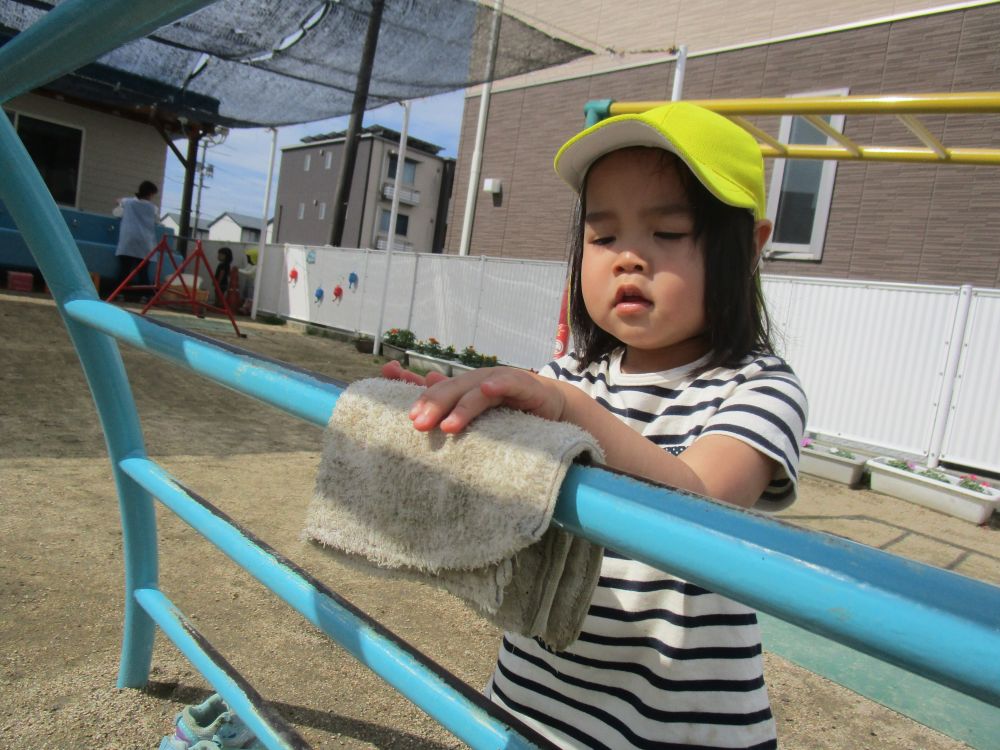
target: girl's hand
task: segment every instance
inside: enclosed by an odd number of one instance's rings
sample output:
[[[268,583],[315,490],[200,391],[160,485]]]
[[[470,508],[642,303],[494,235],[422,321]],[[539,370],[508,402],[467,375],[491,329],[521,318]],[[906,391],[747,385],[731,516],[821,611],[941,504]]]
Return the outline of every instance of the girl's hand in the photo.
[[[441,373],[433,372],[428,373],[426,377],[418,375],[417,373],[404,369],[397,360],[392,360],[381,367],[381,373],[384,378],[392,380],[400,380],[420,386],[429,386],[449,378]]]
[[[478,416],[490,408],[504,406],[556,421],[561,420],[566,404],[566,398],[554,380],[546,379],[524,370],[506,367],[478,369],[449,379],[436,379],[413,406],[409,414],[415,428],[422,431],[429,431],[437,427],[446,433],[454,434],[464,429]]]

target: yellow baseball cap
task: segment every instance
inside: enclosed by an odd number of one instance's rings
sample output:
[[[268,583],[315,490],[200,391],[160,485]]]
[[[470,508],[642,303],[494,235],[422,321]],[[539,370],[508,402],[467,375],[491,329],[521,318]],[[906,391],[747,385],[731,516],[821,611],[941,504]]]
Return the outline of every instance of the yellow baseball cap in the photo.
[[[631,147],[648,147],[664,149],[677,155],[714,196],[726,204],[751,210],[757,220],[765,218],[766,207],[763,158],[756,139],[729,119],[704,108],[685,102],[672,102],[638,114],[627,114],[610,117],[578,133],[560,148],[554,159],[555,172],[578,193],[582,191],[588,169],[599,158],[615,150]]]

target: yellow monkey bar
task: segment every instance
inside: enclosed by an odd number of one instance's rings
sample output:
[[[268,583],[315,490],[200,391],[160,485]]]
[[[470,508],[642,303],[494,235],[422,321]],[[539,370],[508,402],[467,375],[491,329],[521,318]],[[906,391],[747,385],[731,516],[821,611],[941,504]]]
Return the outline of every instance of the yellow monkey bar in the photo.
[[[919,119],[918,115],[965,114],[1000,114],[1000,92],[829,96],[804,97],[688,100],[692,103],[725,115],[756,137],[761,143],[761,151],[765,157],[960,164],[1000,166],[1000,148],[947,146]],[[923,145],[862,145],[830,126],[823,116],[838,115],[894,115]],[[748,116],[775,116],[800,115],[834,141],[836,145],[805,145],[787,144],[744,118]],[[666,102],[638,101],[634,102],[609,102],[605,116],[642,112]]]

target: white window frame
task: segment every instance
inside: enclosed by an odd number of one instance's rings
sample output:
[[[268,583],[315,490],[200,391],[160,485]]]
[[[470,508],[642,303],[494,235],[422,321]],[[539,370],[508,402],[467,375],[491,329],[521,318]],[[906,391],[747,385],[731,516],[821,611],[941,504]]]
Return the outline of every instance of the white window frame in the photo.
[[[837,160],[823,160],[812,230],[809,243],[776,242],[772,237],[765,252],[765,257],[783,260],[821,261],[823,252],[836,174]],[[775,226],[787,158],[777,158],[773,160],[768,196],[767,217]],[[839,96],[849,94],[849,88],[839,88],[830,90],[803,92],[789,95],[789,98],[808,96]],[[788,144],[795,115],[786,115],[781,118],[778,140]],[[830,126],[838,132],[843,132],[845,114],[831,115]],[[827,145],[836,145],[832,138],[827,137]]]
[[[57,203],[57,205],[79,210],[83,180],[83,174],[87,141],[87,135],[86,128],[76,123],[37,114],[31,111],[3,107],[5,117],[7,113],[13,114],[14,118],[12,124],[16,133],[18,130],[20,117],[23,116],[80,131],[81,135],[79,160],[78,161],[77,180],[75,192],[75,200],[73,204]]]
[[[326,170],[330,170],[332,166],[332,157],[333,155],[332,150],[327,150],[325,154],[325,158],[324,167]]]
[[[408,156],[404,159],[404,173],[399,184],[412,187],[416,185],[416,171],[421,163],[418,159],[413,159]],[[395,182],[395,176],[390,173],[393,159],[396,159],[398,169],[398,153],[395,151],[390,151],[387,156],[386,169],[386,180],[390,182]],[[413,165],[413,179],[407,183],[406,179],[406,165]]]
[[[308,153],[304,155],[304,171],[306,172],[310,171],[311,163],[311,155],[312,154]]]
[[[303,221],[305,214],[305,203],[300,201],[298,209],[298,219]]]
[[[326,210],[326,206],[327,206],[326,202],[319,202],[318,207],[318,219],[322,221],[325,219]]]

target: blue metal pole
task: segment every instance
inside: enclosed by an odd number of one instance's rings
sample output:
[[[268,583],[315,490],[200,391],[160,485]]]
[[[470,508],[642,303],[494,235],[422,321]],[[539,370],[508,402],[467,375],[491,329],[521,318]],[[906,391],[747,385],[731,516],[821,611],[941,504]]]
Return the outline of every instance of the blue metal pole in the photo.
[[[142,458],[129,458],[122,462],[122,469],[156,496],[161,502],[315,626],[319,628],[411,701],[472,747],[514,750],[536,747],[519,733],[486,712],[483,708],[448,684],[383,628],[376,627],[343,603],[334,599],[285,560],[262,548],[231,523],[194,499],[184,487],[153,461]],[[201,668],[203,662],[195,660],[195,665]]]
[[[147,682],[155,630],[153,622],[134,601],[132,593],[138,587],[156,587],[158,578],[155,518],[150,496],[118,469],[118,462],[127,456],[145,456],[145,449],[134,401],[117,344],[112,338],[80,325],[62,315],[88,381],[103,428],[118,492],[122,519],[125,566],[125,618],[119,686],[139,687]],[[62,313],[66,303],[74,299],[96,299],[96,294],[74,239],[42,179],[6,117],[0,117],[0,196],[20,230]]]
[[[626,476],[574,465],[564,480],[555,512],[556,521],[566,529],[768,613],[999,707],[1000,703],[1000,588],[843,539],[799,528],[709,500],[659,488]]]
[[[235,353],[213,342],[197,338],[189,333],[182,334],[167,327],[100,301],[78,299],[66,304],[66,313],[69,318],[114,336],[140,349],[154,354],[239,392],[253,397],[321,427],[326,426],[340,392],[341,388],[305,372],[293,370],[234,347]]]
[[[0,49],[0,101],[5,101],[40,86],[95,60],[103,54],[151,32],[209,4],[215,0],[176,0],[172,3],[161,0],[66,0],[47,13],[45,17],[20,33]]]
[[[291,742],[259,715],[258,708],[239,683],[206,652],[199,634],[179,609],[157,589],[138,589],[136,593],[136,599],[189,661],[223,697],[228,705],[247,725],[259,741],[267,747],[282,750],[294,750],[303,746],[298,742]]]

